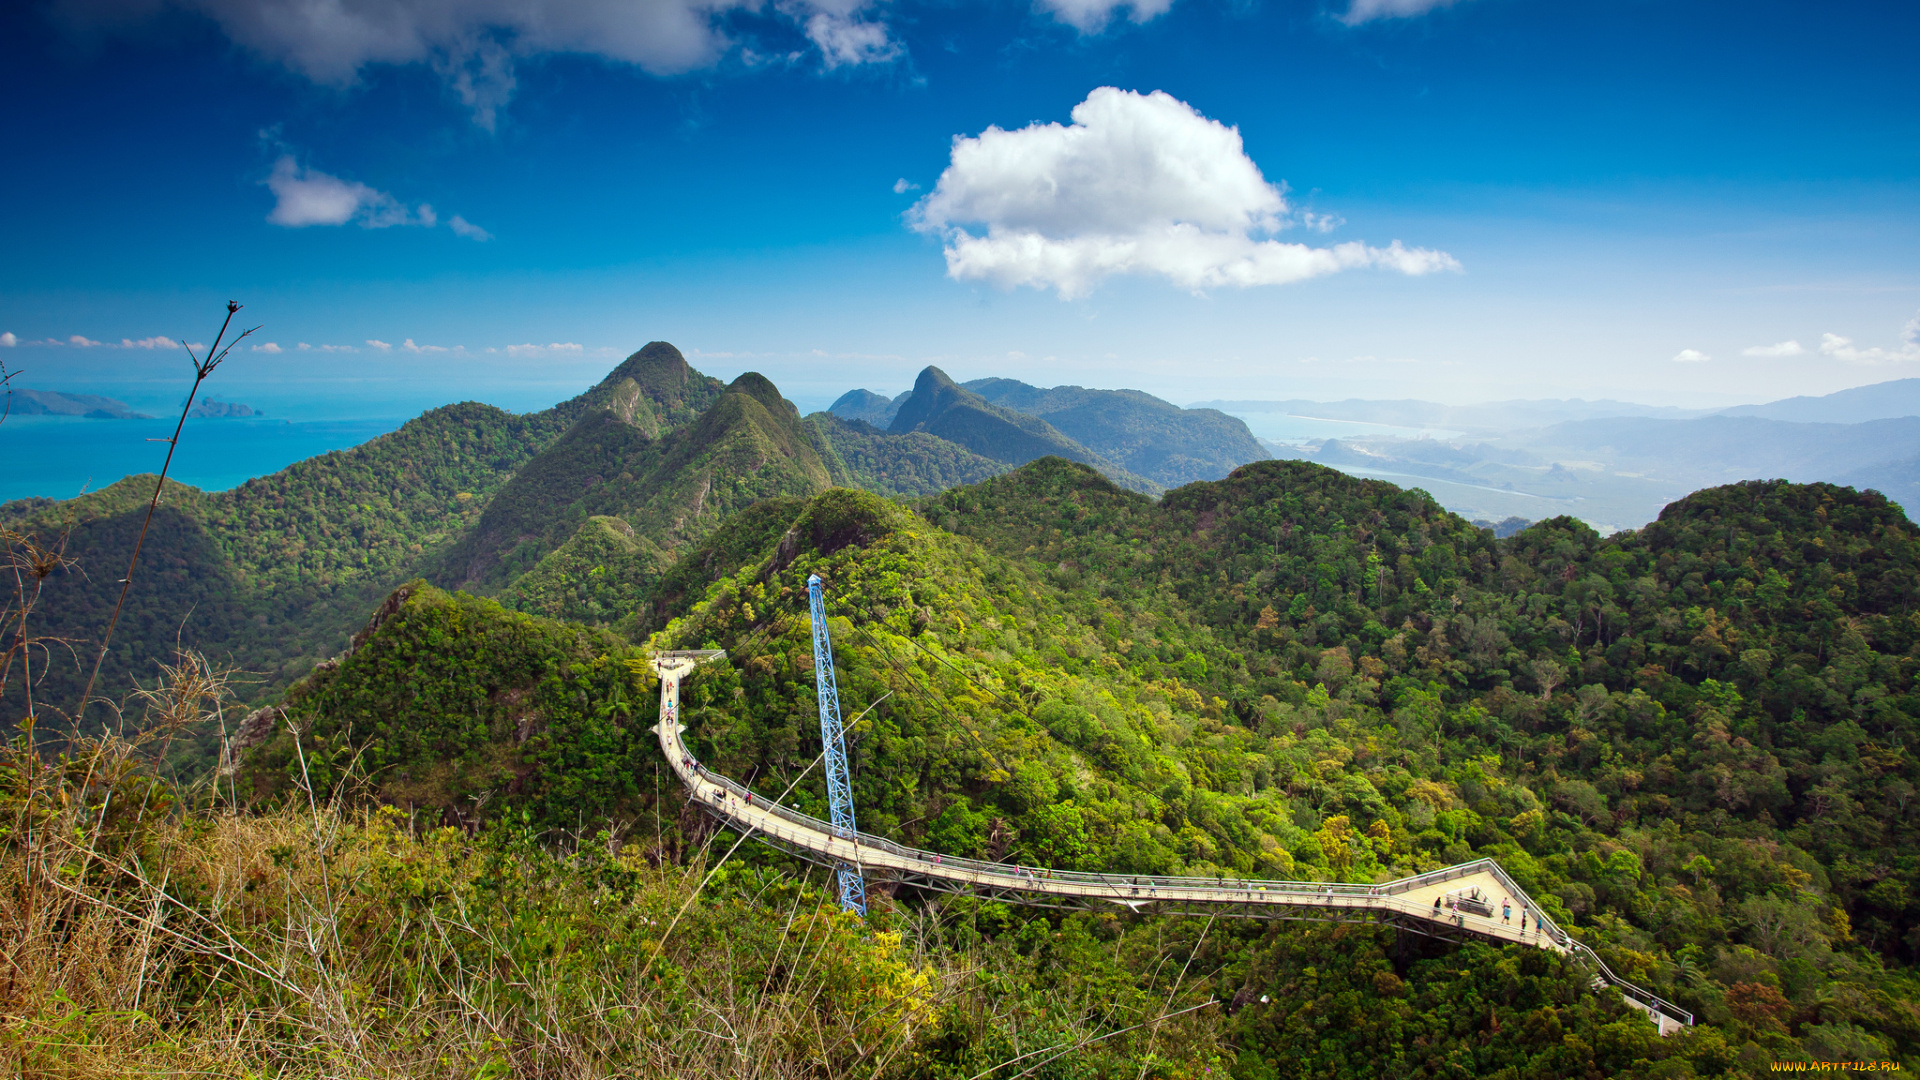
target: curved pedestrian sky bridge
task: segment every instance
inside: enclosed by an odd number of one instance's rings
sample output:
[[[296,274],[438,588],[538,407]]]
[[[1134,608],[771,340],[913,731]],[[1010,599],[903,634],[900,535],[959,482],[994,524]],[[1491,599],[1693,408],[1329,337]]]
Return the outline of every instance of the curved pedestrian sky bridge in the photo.
[[[917,849],[864,833],[843,834],[828,822],[777,803],[702,765],[685,746],[679,716],[679,682],[699,664],[722,658],[721,651],[658,652],[652,665],[660,677],[660,718],[657,731],[663,754],[694,802],[734,829],[825,867],[855,866],[868,881],[890,882],[1025,905],[1111,911],[1115,906],[1141,913],[1380,923],[1431,936],[1460,940],[1472,936],[1548,950],[1575,958],[1592,972],[1595,990],[1611,986],[1667,1034],[1693,1023],[1692,1014],[1615,975],[1592,949],[1563,930],[1491,859],[1482,859],[1378,884],[1098,873],[990,862]]]

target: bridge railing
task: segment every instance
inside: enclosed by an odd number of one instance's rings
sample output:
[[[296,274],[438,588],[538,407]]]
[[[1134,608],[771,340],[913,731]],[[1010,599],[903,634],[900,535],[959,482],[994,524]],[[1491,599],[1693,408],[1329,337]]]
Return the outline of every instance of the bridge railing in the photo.
[[[1573,938],[1543,913],[1495,860],[1482,859],[1373,885],[1347,883],[1125,874],[1056,870],[953,856],[908,846],[861,831],[847,838],[859,848],[883,852],[919,864],[932,876],[961,871],[1012,879],[1014,888],[1022,882],[1075,884],[1110,890],[1116,898],[1132,900],[1144,888],[1153,900],[1177,898],[1183,893],[1229,889],[1326,901],[1333,897],[1347,897],[1407,910],[1408,914],[1425,914],[1395,901],[1400,894],[1487,872],[1527,905],[1544,937],[1597,968],[1599,974],[1623,994],[1659,1014],[1693,1025],[1693,1014],[1616,975],[1591,947]],[[746,806],[750,793],[755,806],[802,829],[826,836],[842,836],[830,823],[757,794],[731,778],[708,770],[692,756],[674,731],[673,743],[702,780],[724,789]],[[740,823],[722,806],[714,809],[741,828],[753,829],[752,822]]]
[[[932,872],[960,870],[1015,879],[1076,884],[1113,890],[1114,894],[1131,898],[1136,888],[1173,893],[1227,889],[1323,899],[1336,896],[1370,900],[1406,891],[1408,878],[1377,885],[1316,881],[1290,881],[1224,877],[1200,877],[1057,870],[961,857],[911,847],[858,831],[849,840],[860,848],[882,851],[904,860],[920,863]],[[676,737],[679,751],[691,762],[703,780],[726,790],[744,805],[751,793],[753,806],[802,828],[828,836],[840,836],[831,823],[785,806],[749,789],[731,778],[704,768]]]

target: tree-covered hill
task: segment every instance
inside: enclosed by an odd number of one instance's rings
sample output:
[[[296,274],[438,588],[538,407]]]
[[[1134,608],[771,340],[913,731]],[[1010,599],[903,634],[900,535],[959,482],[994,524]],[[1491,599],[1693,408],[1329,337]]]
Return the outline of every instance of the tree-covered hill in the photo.
[[[849,421],[831,413],[816,413],[807,418],[815,443],[836,484],[896,496],[921,496],[935,494],[955,486],[977,482],[1010,469],[1009,465],[975,453],[951,441],[923,432],[892,433],[863,421]]]
[[[116,699],[183,641],[235,659],[273,685],[297,676],[333,650],[379,599],[432,551],[474,524],[487,500],[511,474],[565,429],[552,413],[517,416],[469,402],[437,409],[361,446],[312,458],[218,494],[171,484],[142,553],[142,566],[102,675],[103,692]],[[92,495],[40,508],[17,526],[66,551],[74,565],[48,578],[36,613],[37,633],[69,641],[48,656],[43,701],[71,710],[117,596],[155,479],[129,477]],[[11,682],[4,705],[10,719],[17,717],[19,682]]]
[[[900,405],[910,396],[911,392],[903,393],[897,398],[889,398],[865,389],[854,389],[834,401],[827,411],[847,421],[862,421],[884,430],[890,425]]]
[[[916,512],[852,490],[762,503],[732,518],[662,576],[627,640],[729,651],[689,683],[684,720],[702,758],[774,795],[818,754],[804,580],[812,572],[827,580],[841,692],[854,728],[855,797],[864,829],[942,851],[1071,868],[1371,881],[1489,855],[1618,971],[1697,1012],[1701,1026],[1670,1041],[1543,959],[1411,944],[1382,929],[1324,933],[1240,925],[1212,929],[1206,980],[1224,1001],[1250,986],[1277,992],[1278,1007],[1240,1012],[1231,1028],[1238,1076],[1377,1074],[1382,1061],[1412,1076],[1514,1070],[1516,1075],[1743,1075],[1778,1057],[1895,1058],[1920,1048],[1911,817],[1917,531],[1881,497],[1828,487],[1758,482],[1696,494],[1641,533],[1605,538],[1562,518],[1498,541],[1411,492],[1300,463],[1264,462],[1151,502],[1081,466],[1052,458],[922,502]],[[560,823],[582,798],[567,775],[647,775],[630,731],[650,707],[618,671],[625,642],[425,593],[406,602],[424,621],[389,620],[352,656],[288,698],[319,753],[364,753],[441,785],[413,804],[464,816],[484,789],[491,808]],[[460,767],[428,742],[393,743],[358,718],[458,743]],[[596,731],[562,770],[544,731]],[[790,798],[819,812],[824,792],[810,773]],[[494,674],[482,643],[498,639],[515,660]],[[1037,959],[1048,936],[1018,931]],[[1040,919],[1070,936],[1076,921]]]
[[[1100,390],[1068,385],[1044,389],[1011,379],[990,378],[970,381],[963,386],[996,405],[1042,419],[1063,434],[1128,469],[1171,489],[1196,480],[1219,480],[1240,465],[1271,457],[1240,419],[1210,408],[1184,409],[1137,390]]]

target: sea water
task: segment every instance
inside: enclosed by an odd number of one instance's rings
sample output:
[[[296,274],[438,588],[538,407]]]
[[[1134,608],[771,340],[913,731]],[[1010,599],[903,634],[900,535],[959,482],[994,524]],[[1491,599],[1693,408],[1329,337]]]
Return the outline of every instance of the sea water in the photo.
[[[0,423],[0,502],[36,495],[62,499],[101,488],[130,474],[158,473],[166,457],[168,446],[163,440],[172,437],[177,419],[115,420],[43,416],[12,416]],[[355,446],[398,428],[407,418],[385,418],[296,422],[268,417],[237,419],[189,419],[183,427],[169,478],[205,490],[224,490],[309,457]]]

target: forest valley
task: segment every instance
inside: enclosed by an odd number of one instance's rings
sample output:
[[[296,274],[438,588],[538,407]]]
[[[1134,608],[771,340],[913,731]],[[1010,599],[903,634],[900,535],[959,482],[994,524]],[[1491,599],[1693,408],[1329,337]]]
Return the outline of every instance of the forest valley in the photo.
[[[1,705],[18,733],[0,766],[1,1053],[35,1075],[993,1077],[1754,1076],[1779,1061],[1912,1061],[1920,1048],[1920,857],[1913,820],[1920,735],[1920,532],[1878,492],[1760,480],[1693,493],[1644,529],[1605,537],[1566,517],[1499,539],[1412,491],[1300,461],[1256,461],[1153,497],[1058,455],[1008,461],[927,431],[895,432],[795,409],[757,374],[723,387],[656,342],[578,400],[521,417],[469,403],[434,411],[390,436],[218,493],[168,491],[112,652],[113,702],[76,730],[60,721],[79,688],[51,638],[89,652],[155,478],[132,478],[82,500],[5,507],[15,568],[59,543],[71,564],[17,576]],[[805,581],[825,584],[861,829],[931,850],[1064,869],[1369,883],[1488,856],[1617,972],[1694,1012],[1698,1025],[1667,1038],[1557,955],[1360,925],[1058,911],[878,886],[866,921],[840,912],[820,871],[722,828],[684,801],[659,757],[652,649],[726,649],[685,684],[686,739],[703,761],[770,797],[825,817]]]

